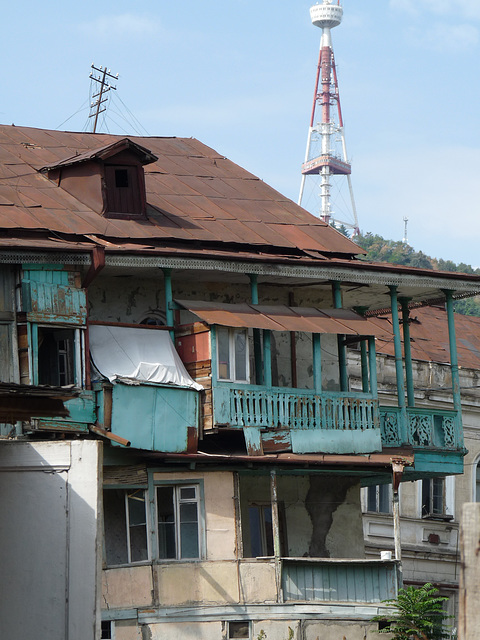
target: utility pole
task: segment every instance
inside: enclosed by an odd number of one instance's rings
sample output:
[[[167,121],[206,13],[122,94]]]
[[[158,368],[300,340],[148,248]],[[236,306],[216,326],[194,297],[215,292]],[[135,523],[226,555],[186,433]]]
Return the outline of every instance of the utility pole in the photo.
[[[117,80],[119,75],[118,73],[115,75],[111,74],[111,70],[101,66],[98,68],[92,63],[91,67],[92,69],[89,78],[100,85],[100,87],[97,93],[92,94],[92,101],[90,105],[90,111],[89,118],[94,118],[92,133],[96,132],[99,114],[106,110],[106,106],[101,107],[108,101],[108,96],[104,96],[111,89],[116,90],[116,87],[108,83],[107,78]],[[99,72],[98,76],[94,73]]]

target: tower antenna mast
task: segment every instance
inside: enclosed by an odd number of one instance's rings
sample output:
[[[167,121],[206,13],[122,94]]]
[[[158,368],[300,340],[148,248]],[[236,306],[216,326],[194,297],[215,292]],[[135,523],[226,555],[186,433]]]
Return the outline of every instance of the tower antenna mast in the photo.
[[[319,217],[327,223],[342,225],[352,230],[354,236],[359,234],[358,220],[351,179],[351,166],[348,161],[336,68],[331,36],[331,29],[341,24],[343,13],[343,8],[338,0],[334,5],[332,0],[323,0],[310,8],[310,14],[313,25],[321,28],[322,32],[313,103],[306,148],[305,161],[302,166],[302,175],[300,193],[298,203],[302,205],[307,177],[315,179],[318,187],[318,180],[320,176],[320,198]],[[347,178],[351,213],[348,220],[335,215],[331,207],[331,188],[333,176],[342,176]],[[341,145],[338,151],[335,147],[336,138],[340,140]],[[320,111],[320,122],[317,118],[317,110]]]
[[[90,105],[90,111],[89,118],[94,118],[92,132],[96,133],[97,126],[99,115],[106,110],[106,103],[109,99],[106,95],[110,89],[116,90],[116,87],[108,83],[107,79],[118,80],[119,74],[115,75],[111,74],[111,70],[101,66],[98,69],[92,62],[90,76],[91,81],[98,84],[94,86],[100,85],[98,91],[91,96],[92,101]],[[97,71],[100,75],[96,76]]]

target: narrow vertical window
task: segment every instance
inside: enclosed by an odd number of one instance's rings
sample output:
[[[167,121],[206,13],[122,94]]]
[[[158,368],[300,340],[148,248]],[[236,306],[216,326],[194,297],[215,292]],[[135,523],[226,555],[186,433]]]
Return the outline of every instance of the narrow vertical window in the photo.
[[[247,382],[249,378],[249,362],[248,333],[246,329],[230,329],[223,327],[217,327],[216,334],[218,369],[218,378],[222,380],[229,380],[237,382]]]
[[[147,536],[147,518],[145,489],[118,490],[114,489],[105,489],[104,494],[104,515],[105,537],[105,548],[107,565],[111,566],[145,561],[149,559]]]
[[[474,499],[476,502],[480,502],[480,461],[476,463],[475,470],[475,494]]]
[[[249,508],[250,536],[251,552],[251,557],[274,556],[274,550],[272,520],[272,512],[271,505],[267,505],[251,504]]]
[[[379,513],[391,513],[391,484],[385,484],[383,485],[375,485],[367,487],[367,511]]]
[[[199,498],[197,485],[187,486],[180,485],[176,486],[157,486],[157,515],[158,537],[158,558],[163,559],[196,559],[200,557],[199,533]]]

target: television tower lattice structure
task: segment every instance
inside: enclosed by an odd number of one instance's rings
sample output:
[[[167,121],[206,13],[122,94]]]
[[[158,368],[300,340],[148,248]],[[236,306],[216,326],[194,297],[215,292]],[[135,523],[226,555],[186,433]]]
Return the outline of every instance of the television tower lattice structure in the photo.
[[[343,225],[355,235],[359,233],[357,214],[351,181],[351,166],[348,162],[334,53],[332,48],[331,29],[341,24],[344,11],[339,0],[334,4],[334,0],[323,0],[310,8],[310,14],[313,25],[322,28],[319,58],[315,83],[315,89],[305,157],[305,161],[302,166],[302,176],[299,200],[299,204],[306,207],[305,195],[307,180],[314,183],[315,193],[315,213],[323,220],[336,226]],[[338,178],[346,178],[348,185],[348,195],[345,210],[337,214],[332,210],[331,197],[332,183]]]

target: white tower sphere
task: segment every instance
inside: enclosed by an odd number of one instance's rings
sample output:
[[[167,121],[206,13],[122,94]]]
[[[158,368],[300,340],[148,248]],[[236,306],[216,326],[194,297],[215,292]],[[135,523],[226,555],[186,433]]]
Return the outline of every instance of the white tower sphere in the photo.
[[[332,28],[337,26],[341,23],[343,15],[343,7],[337,4],[332,4],[332,0],[323,0],[323,4],[316,4],[310,8],[310,14],[313,25],[322,28]]]

